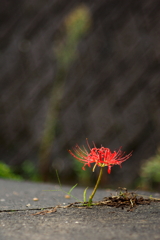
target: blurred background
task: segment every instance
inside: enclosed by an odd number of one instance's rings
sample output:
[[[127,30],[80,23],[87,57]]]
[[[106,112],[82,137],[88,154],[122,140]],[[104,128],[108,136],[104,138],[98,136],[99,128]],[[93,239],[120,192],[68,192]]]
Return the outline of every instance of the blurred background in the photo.
[[[110,175],[104,174],[101,185],[108,188],[125,187],[155,190],[160,190],[160,153],[158,149],[160,144],[160,2],[156,0],[80,0],[72,0],[68,1],[60,0],[2,0],[0,4],[0,136],[0,177],[53,182],[57,182],[56,169],[63,184],[75,184],[92,186],[95,182],[99,168],[94,174],[91,169],[81,170],[83,165],[73,158],[67,151],[77,144],[81,146],[86,145],[86,137],[92,145],[93,140],[97,147],[104,146],[116,151],[121,145],[126,154],[133,150],[133,157],[122,164],[122,168],[114,166]]]

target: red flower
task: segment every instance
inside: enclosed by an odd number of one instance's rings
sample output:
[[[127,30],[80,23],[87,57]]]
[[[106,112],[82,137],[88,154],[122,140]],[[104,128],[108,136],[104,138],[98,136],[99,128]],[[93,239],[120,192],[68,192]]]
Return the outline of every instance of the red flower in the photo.
[[[101,148],[97,148],[94,143],[94,148],[90,148],[88,141],[87,142],[88,147],[90,151],[89,153],[84,146],[82,150],[78,145],[74,148],[74,153],[69,150],[70,154],[75,158],[81,162],[85,164],[84,165],[81,169],[85,170],[85,166],[88,165],[88,167],[91,167],[91,163],[95,163],[94,167],[93,168],[93,173],[94,171],[96,166],[103,167],[108,166],[108,172],[110,175],[111,171],[111,167],[115,165],[120,165],[121,167],[121,163],[125,161],[132,156],[132,152],[127,155],[124,156],[125,152],[122,152],[120,147],[118,151],[110,152],[112,151],[108,148],[105,148],[101,146]]]

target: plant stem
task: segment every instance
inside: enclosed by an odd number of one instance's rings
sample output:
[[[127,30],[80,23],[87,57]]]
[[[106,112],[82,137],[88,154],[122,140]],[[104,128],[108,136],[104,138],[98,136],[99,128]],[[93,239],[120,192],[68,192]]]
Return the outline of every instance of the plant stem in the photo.
[[[95,194],[101,179],[103,171],[103,169],[101,166],[100,170],[96,185],[95,186],[92,193],[89,198],[88,206],[90,206],[92,204],[92,200]]]

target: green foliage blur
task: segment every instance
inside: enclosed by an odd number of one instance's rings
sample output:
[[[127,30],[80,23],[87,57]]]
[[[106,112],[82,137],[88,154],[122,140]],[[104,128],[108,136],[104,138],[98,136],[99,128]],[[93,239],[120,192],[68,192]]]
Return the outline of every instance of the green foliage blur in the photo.
[[[91,178],[91,172],[92,172],[90,168],[89,169],[87,166],[85,171],[83,170],[82,169],[83,164],[75,159],[73,159],[73,170],[75,171],[77,178],[79,184],[81,185],[85,185],[85,186],[90,184]]]
[[[149,159],[143,164],[141,168],[140,179],[139,187],[146,190],[160,190],[160,149],[159,149],[156,155]]]
[[[27,160],[23,162],[19,169],[13,168],[6,164],[1,161],[0,162],[0,178],[8,179],[19,180],[26,180],[35,181],[39,181],[41,180],[37,170],[35,166],[32,161]]]
[[[77,55],[77,47],[80,40],[82,38],[86,35],[89,30],[91,23],[91,15],[89,10],[85,5],[81,5],[76,8],[70,12],[71,13],[67,15],[64,20],[64,26],[65,36],[63,39],[59,40],[58,44],[56,45],[55,52],[58,63],[59,66],[65,68],[65,69],[69,68],[70,64],[76,59]]]
[[[14,173],[10,167],[6,164],[1,161],[0,162],[0,178],[11,179],[17,180],[21,180],[23,178],[19,175]]]
[[[81,39],[88,33],[91,23],[91,15],[88,7],[82,4],[77,7],[70,12],[64,19],[61,29],[63,33],[61,37],[54,44],[54,53],[57,63],[57,71],[50,94],[49,106],[48,111],[46,118],[44,130],[42,136],[40,145],[39,158],[39,171],[42,177],[43,181],[48,181],[50,178],[50,166],[51,152],[53,144],[57,134],[57,130],[59,127],[58,118],[60,111],[61,103],[64,92],[64,87],[66,83],[66,77],[69,70],[74,61],[77,59],[78,53],[77,49]]]
[[[23,179],[29,180],[32,181],[40,181],[41,179],[37,169],[35,165],[32,161],[28,160],[27,160],[25,161],[24,161],[21,167],[21,172]]]

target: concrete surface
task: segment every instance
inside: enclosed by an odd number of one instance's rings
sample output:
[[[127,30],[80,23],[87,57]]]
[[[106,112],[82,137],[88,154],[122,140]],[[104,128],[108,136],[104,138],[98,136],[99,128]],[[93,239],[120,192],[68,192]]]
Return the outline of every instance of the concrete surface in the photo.
[[[46,191],[60,188],[57,185],[12,181],[0,179],[0,240],[23,240],[27,239],[32,240],[49,240],[53,239],[66,240],[75,239],[79,240],[90,239],[96,239],[100,240],[107,239],[139,239],[144,240],[160,239],[160,202],[154,202],[149,205],[140,205],[131,212],[126,209],[116,208],[105,206],[95,206],[91,208],[58,208],[56,212],[50,213],[43,215],[32,215],[38,212],[43,208],[48,208],[60,205],[64,206],[77,200],[72,198],[68,199],[65,198],[65,193],[54,191]],[[103,189],[97,191],[94,200],[97,201],[116,192]],[[82,199],[84,188],[75,187],[72,194],[80,200]],[[160,193],[152,193],[152,196],[160,197]],[[64,190],[68,191],[71,187],[63,187]],[[149,195],[151,194],[146,192],[141,194]],[[38,201],[34,201],[33,198],[38,198]],[[88,196],[92,190],[93,189],[89,189]]]

